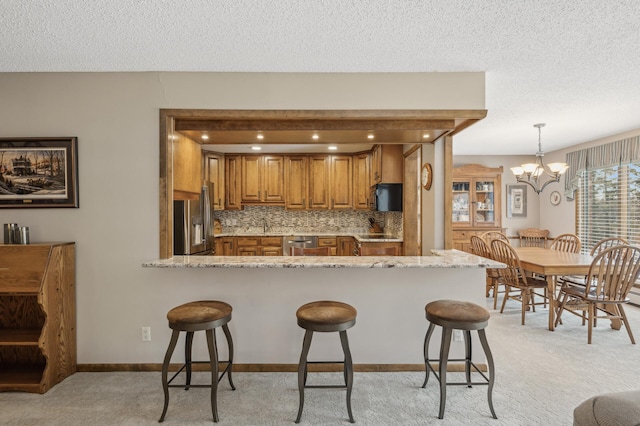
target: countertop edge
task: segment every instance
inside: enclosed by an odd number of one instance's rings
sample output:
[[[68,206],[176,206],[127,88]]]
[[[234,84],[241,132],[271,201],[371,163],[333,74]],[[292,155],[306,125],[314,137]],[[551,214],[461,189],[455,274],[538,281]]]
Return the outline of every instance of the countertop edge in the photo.
[[[503,264],[467,253],[455,250],[432,250],[435,256],[316,256],[292,256],[177,256],[167,259],[152,260],[141,265],[145,268],[265,268],[288,269],[315,268],[429,268],[437,269],[446,268],[452,269],[475,268],[503,268]]]

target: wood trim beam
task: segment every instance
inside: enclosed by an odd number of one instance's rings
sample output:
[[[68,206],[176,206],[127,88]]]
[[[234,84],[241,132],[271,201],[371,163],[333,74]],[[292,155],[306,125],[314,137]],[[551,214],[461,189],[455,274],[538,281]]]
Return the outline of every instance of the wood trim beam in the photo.
[[[453,249],[453,230],[451,216],[452,218],[452,201],[453,195],[451,190],[453,181],[453,137],[450,135],[445,137],[444,144],[444,219],[444,229],[445,233],[444,237],[445,249]]]
[[[382,119],[369,120],[331,119],[293,119],[289,120],[279,119],[234,120],[230,119],[195,120],[185,119],[178,119],[174,128],[178,131],[261,131],[308,131],[355,130],[368,131],[391,130],[455,130],[455,120],[451,119],[429,120],[404,120]]]

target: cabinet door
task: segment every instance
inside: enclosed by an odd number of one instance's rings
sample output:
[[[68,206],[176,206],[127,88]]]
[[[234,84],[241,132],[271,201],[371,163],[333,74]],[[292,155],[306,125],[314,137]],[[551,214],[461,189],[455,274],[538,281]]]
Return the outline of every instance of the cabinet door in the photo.
[[[330,158],[329,156],[323,156],[315,155],[309,157],[309,207],[313,209],[328,209],[330,206],[329,182]]]
[[[178,166],[174,167],[173,182],[173,190],[175,191],[199,194],[201,190],[202,180],[202,157],[200,145],[192,140],[180,134],[175,134],[179,137],[173,141],[173,164]]]
[[[475,226],[481,227],[485,226],[494,227],[496,226],[496,216],[495,212],[496,206],[496,183],[495,179],[489,178],[479,178],[474,181],[473,186],[475,189],[474,203],[475,207],[475,212],[473,216]]]
[[[473,194],[471,191],[472,183],[470,180],[453,180],[452,215],[452,222],[454,226],[457,225],[469,226],[471,223],[471,206]]]
[[[223,210],[225,207],[225,186],[224,179],[225,175],[224,170],[224,156],[219,154],[207,154],[206,159],[206,165],[209,182],[213,183],[213,193],[210,194],[211,200],[215,210]]]
[[[257,203],[261,201],[261,163],[262,158],[259,156],[241,156],[241,202]]]
[[[262,197],[262,201],[269,203],[284,203],[284,156],[262,156],[262,166],[260,196]]]
[[[292,210],[302,210],[307,208],[308,192],[309,192],[308,185],[308,160],[307,156],[286,156],[285,161],[285,208]]]
[[[240,189],[241,172],[240,167],[240,158],[236,155],[227,155],[225,158],[225,194],[226,198],[225,203],[225,208],[229,210],[241,210]]]
[[[223,237],[222,240],[222,249],[220,253],[219,254],[225,256],[233,256],[236,254],[235,249],[235,242],[233,237]],[[217,252],[216,250],[216,254],[218,254],[218,250]]]
[[[282,256],[283,254],[282,247],[277,247],[273,246],[275,247],[262,247],[260,252],[262,256]]]
[[[353,237],[338,237],[337,241],[338,245],[338,256],[353,256],[355,247],[355,241]]]
[[[381,158],[381,145],[375,145],[372,150],[371,159],[371,176],[370,181],[372,186],[373,185],[381,182],[382,177],[381,172],[381,165],[382,167]]]
[[[354,163],[353,182],[354,186],[353,191],[353,205],[354,209],[358,209],[369,210],[370,180],[370,156],[367,152],[362,154],[358,154],[354,156]]]
[[[352,156],[348,155],[331,156],[331,170],[330,177],[331,199],[331,209],[353,209],[353,177]]]
[[[259,247],[238,247],[237,251],[237,255],[240,256],[258,256],[260,249]]]

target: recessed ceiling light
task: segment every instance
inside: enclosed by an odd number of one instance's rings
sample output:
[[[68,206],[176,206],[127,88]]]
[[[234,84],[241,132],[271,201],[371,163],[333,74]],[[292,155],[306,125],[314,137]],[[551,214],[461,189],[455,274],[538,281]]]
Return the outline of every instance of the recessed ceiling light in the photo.
[[[367,138],[370,139],[374,139],[374,135],[372,134],[368,134]]]
[[[259,146],[252,146],[251,149],[255,151],[260,151],[262,148]]]
[[[264,139],[264,135],[262,134],[258,134],[257,137],[257,139],[261,139],[260,140]]]
[[[426,139],[429,138],[430,135],[428,133],[424,133],[422,137],[424,138],[422,139]]]
[[[200,137],[204,140],[208,140],[209,138],[210,137],[206,134],[204,134]]]
[[[312,137],[312,139],[317,140],[319,139],[319,135],[317,134],[313,134]]]
[[[339,148],[336,146],[328,146],[328,150],[336,150]]]

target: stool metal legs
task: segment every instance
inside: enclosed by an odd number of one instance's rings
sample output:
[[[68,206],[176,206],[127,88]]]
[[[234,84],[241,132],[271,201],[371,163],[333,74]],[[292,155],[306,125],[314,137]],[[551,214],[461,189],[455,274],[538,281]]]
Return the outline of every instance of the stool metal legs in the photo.
[[[349,347],[346,330],[339,331],[342,348],[344,353],[343,367],[344,365],[343,373],[345,385],[324,385],[310,386],[306,385],[308,368],[308,364],[315,363],[334,363],[332,362],[311,362],[307,360],[313,334],[313,330],[306,330],[305,332],[298,370],[299,406],[297,417],[295,423],[299,423],[301,419],[304,405],[304,388],[346,388],[346,404],[350,423],[355,423],[352,412],[351,403],[351,399],[353,380],[353,372],[352,359]]]
[[[488,401],[490,410],[493,418],[497,419],[492,401],[492,394],[495,377],[494,362],[488,343],[484,329],[477,330],[480,341],[486,356],[489,373],[489,378],[471,361],[472,356],[471,333],[469,330],[463,330],[465,346],[465,359],[449,359],[449,353],[453,328],[442,327],[442,333],[439,360],[439,366],[437,374],[431,365],[428,350],[431,337],[435,328],[435,324],[429,323],[424,343],[425,379],[422,388],[426,387],[431,372],[433,372],[439,382],[440,394],[439,412],[438,418],[443,420],[446,402],[446,385],[465,385],[470,388],[473,385],[488,385]],[[448,361],[465,361],[465,382],[461,382],[447,383],[446,378]],[[471,367],[486,380],[483,382],[472,382],[471,377]]]
[[[162,414],[158,422],[163,422],[166,415],[169,403],[169,387],[184,387],[181,385],[171,385],[171,382],[184,370],[186,375],[184,389],[188,390],[192,387],[211,387],[211,406],[214,423],[219,421],[217,406],[217,390],[219,382],[226,373],[232,390],[236,389],[232,379],[233,352],[233,341],[227,324],[223,324],[222,328],[226,338],[228,346],[228,352],[229,356],[226,367],[222,373],[219,372],[219,365],[217,343],[215,329],[211,329],[205,330],[209,359],[208,363],[211,370],[211,385],[191,385],[192,369],[192,364],[201,362],[192,360],[192,354],[193,338],[194,332],[188,330],[185,339],[185,364],[175,373],[171,379],[168,379],[168,372],[171,359],[179,338],[180,330],[173,330],[169,346],[165,355],[162,368],[162,383],[164,395],[164,404]]]

